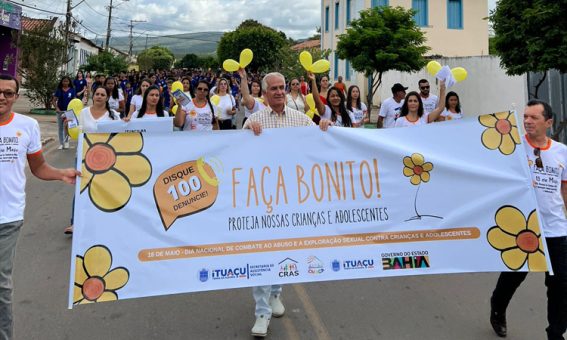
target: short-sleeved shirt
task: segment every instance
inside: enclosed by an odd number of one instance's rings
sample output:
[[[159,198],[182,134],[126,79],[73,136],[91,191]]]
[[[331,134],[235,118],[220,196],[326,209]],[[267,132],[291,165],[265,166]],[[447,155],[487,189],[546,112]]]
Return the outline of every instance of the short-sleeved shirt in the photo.
[[[429,113],[433,111],[437,107],[438,103],[438,97],[435,95],[431,95],[431,94],[426,98],[421,97],[422,103],[423,103],[424,113]]]
[[[288,106],[296,110],[301,112],[305,112],[305,107],[304,98],[302,98],[302,94],[300,94],[294,99],[292,94],[288,93],[286,96],[287,106]]]
[[[76,97],[76,93],[74,89],[73,88],[69,88],[65,91],[61,89],[57,89],[57,90],[54,95],[57,99],[57,108],[63,111],[67,110],[68,105],[70,101]]]
[[[183,110],[186,112],[186,117],[185,122],[183,127],[183,131],[213,131],[213,118],[217,115],[218,109],[211,105],[206,103],[202,106],[198,106],[193,99],[189,104],[183,106]],[[217,111],[216,113],[211,110],[211,106],[213,107],[213,110]]]
[[[325,111],[324,115],[320,118],[325,119],[332,120],[332,112],[331,108],[327,105],[325,105]],[[336,119],[333,123],[334,126],[340,127],[344,127],[342,120],[342,116],[337,114]],[[350,110],[346,110],[350,118],[352,123],[356,122],[354,121],[355,118],[353,114]]]
[[[365,114],[367,114],[367,106],[363,103],[361,101],[361,108],[359,109],[356,107],[351,107],[351,112],[353,113],[354,117],[354,123],[360,124],[359,128],[360,127],[364,128],[363,122]]]
[[[105,114],[97,119],[94,118],[91,112],[91,107],[85,107],[81,112],[78,118],[82,131],[86,133],[97,133],[97,126],[98,122],[104,121],[115,120],[120,120],[120,115],[113,110],[105,112]]]
[[[220,98],[218,106],[220,110],[220,119],[223,120],[232,119],[233,115],[230,115],[226,112],[229,111],[234,107],[236,106],[236,101],[234,97],[230,94],[225,94],[227,95],[219,96],[219,98]]]
[[[400,110],[404,103],[404,100],[401,100],[399,103],[395,101],[393,97],[391,97],[383,101],[380,109],[379,116],[384,118],[383,123],[383,128],[390,128],[394,127],[396,119],[399,117]]]
[[[73,85],[77,94],[83,90],[87,85],[87,83],[85,79],[84,78],[82,79],[74,79],[73,81]]]
[[[399,117],[395,122],[395,126],[393,126],[397,128],[400,127],[409,127],[413,126],[424,125],[428,123],[428,118],[429,114],[424,113],[419,119],[415,121],[411,121],[407,119],[407,116]]]
[[[530,142],[527,136],[524,136],[524,145],[527,155],[533,183],[539,208],[539,212],[543,225],[542,227],[546,237],[560,237],[567,236],[567,220],[565,216],[565,208],[561,190],[562,183],[567,182],[567,146],[561,143],[554,141],[549,138],[546,146],[540,149],[540,156],[543,164],[543,168],[538,168],[536,162],[536,157],[534,153],[535,148]]]
[[[254,97],[254,101],[255,101],[253,108],[250,110],[244,105],[243,104],[245,111],[245,116],[246,118],[250,117],[250,115],[258,111],[265,109],[266,107],[261,99],[262,98],[258,98]]]
[[[122,91],[123,90],[119,88],[118,91],[118,98],[116,99],[111,96],[110,97],[108,101],[109,103],[110,108],[113,110],[118,110],[120,101],[124,101],[124,96]]]
[[[243,127],[245,129],[250,129],[250,122],[259,122],[263,128],[281,128],[290,127],[311,126],[316,124],[305,114],[286,106],[282,115],[280,115],[275,112],[269,107],[254,113],[247,119]]]
[[[145,113],[141,118],[141,119],[145,119],[160,118],[157,114],[154,113],[154,114]],[[134,111],[131,118],[134,119],[138,119],[138,117],[139,111],[137,110],[135,111]],[[169,113],[167,111],[163,111],[164,117],[169,117]]]
[[[463,113],[462,111],[458,113],[454,113],[446,109],[444,109],[444,111],[440,115],[446,118],[446,120],[451,120],[460,119],[463,117]]]
[[[134,95],[131,100],[131,104],[129,105],[134,105],[135,109],[135,111],[139,111],[141,109],[143,101],[143,97],[140,95]]]
[[[12,112],[8,121],[0,124],[0,224],[23,220],[24,216],[25,202],[25,188],[26,184],[25,169],[28,155],[37,155],[41,153],[42,148],[39,125],[37,121],[29,117]]]

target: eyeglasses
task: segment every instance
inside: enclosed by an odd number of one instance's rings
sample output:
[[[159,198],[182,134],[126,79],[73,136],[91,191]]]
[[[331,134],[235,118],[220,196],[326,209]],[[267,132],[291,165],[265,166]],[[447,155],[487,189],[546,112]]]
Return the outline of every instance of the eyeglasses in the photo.
[[[429,89],[430,89],[430,86],[423,86],[419,88],[422,90]]]
[[[199,87],[198,86],[196,90],[201,91],[208,91],[208,88],[204,88]]]
[[[541,157],[541,149],[539,148],[535,148],[534,150],[534,154],[537,158],[536,157],[535,163],[537,168],[543,168],[543,163]]]
[[[299,85],[299,83],[293,83],[290,85],[295,86]]]
[[[16,94],[16,92],[12,91],[0,91],[0,94],[3,94],[6,99],[10,99],[14,97]]]

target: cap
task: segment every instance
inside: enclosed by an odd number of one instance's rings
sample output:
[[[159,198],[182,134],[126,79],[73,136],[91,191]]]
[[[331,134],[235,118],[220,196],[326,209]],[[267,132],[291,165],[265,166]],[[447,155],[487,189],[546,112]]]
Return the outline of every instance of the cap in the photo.
[[[404,87],[402,84],[398,83],[397,83],[393,85],[391,89],[393,94],[394,93],[401,91],[404,91],[408,89],[408,87]]]

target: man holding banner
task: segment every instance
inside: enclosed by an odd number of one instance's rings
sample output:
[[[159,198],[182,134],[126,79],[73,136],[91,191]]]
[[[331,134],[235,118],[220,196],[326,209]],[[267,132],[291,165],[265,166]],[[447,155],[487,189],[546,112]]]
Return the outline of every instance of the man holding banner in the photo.
[[[18,98],[19,84],[16,79],[8,75],[0,75],[0,197],[0,258],[0,339],[5,340],[12,339],[12,273],[16,242],[22,225],[25,205],[25,167],[27,159],[31,172],[37,177],[44,180],[60,180],[74,185],[76,177],[81,174],[74,169],[55,169],[46,162],[42,153],[42,146],[38,122],[26,116],[12,112],[13,105]]]
[[[255,135],[260,135],[263,128],[280,128],[306,126],[311,126],[315,125],[311,119],[303,113],[286,106],[285,78],[281,73],[274,72],[266,75],[262,81],[262,90],[268,103],[268,107],[255,113],[253,113],[245,123],[242,129],[251,129]],[[284,315],[285,309],[280,297],[282,289],[281,285],[269,285],[263,286],[253,287],[253,295],[255,302],[255,314],[256,320],[251,332],[252,336],[261,337],[266,337],[271,317],[280,317]],[[326,131],[331,124],[331,121],[322,119],[319,125],[322,131]],[[310,78],[314,78],[314,74],[309,74]]]
[[[567,146],[549,139],[546,133],[553,123],[552,108],[545,102],[538,100],[532,100],[527,103],[524,114],[524,125],[526,132],[523,142],[528,158],[537,201],[539,206],[539,213],[546,239],[547,248],[554,275],[546,274],[545,283],[547,287],[548,307],[548,320],[547,335],[549,340],[564,339],[563,335],[567,329],[567,219],[564,212],[567,207]],[[528,272],[505,272],[501,273],[491,299],[490,323],[498,336],[503,337],[507,336],[506,313],[507,307],[514,293],[526,277]]]

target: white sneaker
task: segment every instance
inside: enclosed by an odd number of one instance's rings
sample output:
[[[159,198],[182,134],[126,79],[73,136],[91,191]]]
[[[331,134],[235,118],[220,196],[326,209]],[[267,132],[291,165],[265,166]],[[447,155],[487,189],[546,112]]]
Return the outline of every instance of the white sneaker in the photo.
[[[251,335],[257,337],[266,337],[267,335],[269,325],[270,321],[270,318],[265,315],[259,315],[261,316],[257,317],[254,325],[251,331]]]
[[[63,149],[68,149],[69,147],[69,142],[64,142]]]
[[[270,298],[269,303],[272,309],[272,316],[277,318],[283,316],[285,312],[285,308],[281,300],[281,298],[280,294],[276,295],[271,295]]]
[[[61,145],[56,149],[58,150],[62,150],[63,149],[63,145]]]

